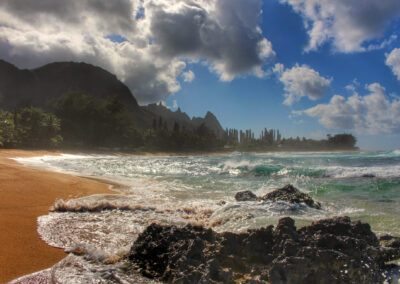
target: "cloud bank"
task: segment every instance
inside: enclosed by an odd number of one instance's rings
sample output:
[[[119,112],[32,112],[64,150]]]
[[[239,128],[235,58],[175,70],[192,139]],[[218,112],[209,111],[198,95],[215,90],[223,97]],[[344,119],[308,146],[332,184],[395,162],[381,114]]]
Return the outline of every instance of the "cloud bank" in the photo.
[[[382,36],[390,20],[400,15],[400,1],[396,0],[384,0],[384,1],[370,0],[280,0],[281,3],[285,3],[291,5],[294,10],[302,16],[304,24],[310,38],[309,44],[305,51],[315,50],[327,42],[332,42],[336,51],[348,53],[349,52],[356,52],[379,48],[381,45],[374,45],[370,48],[363,45],[368,41],[378,38]],[[382,43],[382,48],[387,44]]]
[[[278,63],[274,66],[273,70],[278,76],[280,81],[284,84],[285,96],[284,104],[291,105],[295,102],[299,101],[303,97],[307,97],[312,100],[316,100],[322,98],[328,89],[330,88],[331,78],[325,78],[321,76],[318,72],[311,68],[306,65],[301,66],[297,65],[289,69],[285,69],[283,65]]]
[[[396,97],[392,102],[388,99],[385,93],[385,88],[378,83],[375,83],[365,86],[369,93],[365,96],[361,96],[356,93],[346,99],[345,97],[338,95],[333,96],[328,104],[320,104],[304,111],[300,112],[319,119],[319,123],[329,129],[354,130],[359,133],[378,134],[386,133],[387,134],[400,134],[400,128],[400,100]]]
[[[0,58],[4,59],[24,68],[36,67],[54,61],[82,61],[103,67],[116,75],[126,83],[140,103],[144,104],[161,101],[180,89],[179,76],[188,82],[194,78],[194,73],[187,68],[187,61],[201,61],[222,80],[228,81],[245,74],[264,76],[263,66],[276,56],[272,45],[262,34],[259,24],[262,0],[201,0],[195,1],[177,0],[151,0],[147,1],[135,0],[62,0],[58,1],[48,0],[35,1],[13,0],[2,0],[0,4]],[[127,41],[114,42],[109,39],[111,34],[121,36]]]

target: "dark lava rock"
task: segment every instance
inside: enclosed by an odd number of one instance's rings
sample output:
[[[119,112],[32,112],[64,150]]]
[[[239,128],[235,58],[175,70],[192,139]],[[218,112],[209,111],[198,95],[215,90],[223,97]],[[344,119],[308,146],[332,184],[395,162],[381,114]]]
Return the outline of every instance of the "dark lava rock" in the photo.
[[[262,197],[261,198],[262,200],[277,201],[284,201],[292,203],[303,203],[311,207],[316,209],[320,209],[321,207],[320,203],[319,202],[315,202],[309,195],[304,193],[300,191],[291,185],[289,183],[288,185],[268,193]]]
[[[260,199],[253,193],[254,192],[249,191],[241,191],[236,193],[235,196],[236,201],[256,201]]]
[[[363,174],[362,177],[367,178],[373,178],[376,176],[373,174]]]
[[[368,225],[359,221],[353,222],[347,217],[337,217],[318,221],[297,231],[293,219],[287,217],[281,219],[276,227],[271,226],[264,228],[249,230],[245,233],[236,234],[228,232],[218,233],[200,226],[187,225],[182,228],[152,224],[140,235],[125,258],[130,265],[128,269],[139,272],[144,276],[170,283],[309,283],[383,283],[384,273],[390,267],[385,263],[400,256],[399,238],[388,236],[379,241]],[[387,246],[380,245],[380,241],[385,241]]]
[[[289,184],[281,188],[275,190],[261,197],[257,197],[255,194],[250,191],[244,191],[236,193],[235,198],[238,201],[255,201],[259,200],[268,201],[283,201],[291,203],[303,203],[312,208],[319,209],[321,208],[321,204],[315,201],[307,194],[300,191],[291,185]]]

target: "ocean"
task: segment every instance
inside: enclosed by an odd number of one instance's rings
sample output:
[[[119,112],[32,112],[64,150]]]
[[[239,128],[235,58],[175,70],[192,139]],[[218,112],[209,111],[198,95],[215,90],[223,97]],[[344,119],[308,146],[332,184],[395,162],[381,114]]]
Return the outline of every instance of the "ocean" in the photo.
[[[65,201],[60,199],[52,207],[52,212],[38,218],[38,231],[42,239],[49,245],[76,252],[51,268],[36,275],[37,279],[51,279],[59,283],[154,283],[137,275],[130,274],[124,267],[122,256],[127,253],[139,233],[152,223],[184,225],[189,222],[203,225],[219,232],[225,231],[242,232],[250,228],[258,228],[277,223],[282,216],[289,216],[295,219],[297,228],[306,225],[315,220],[336,216],[350,216],[352,220],[359,220],[369,223],[376,234],[388,233],[400,237],[400,150],[382,152],[288,153],[262,153],[256,154],[235,152],[227,155],[193,156],[149,156],[68,154],[15,159],[27,166],[76,175],[113,181],[121,186],[114,186],[115,194],[97,195]],[[322,204],[322,210],[310,208],[302,204],[292,204],[284,202],[237,202],[234,198],[236,192],[250,190],[258,196],[262,195],[290,183]]]

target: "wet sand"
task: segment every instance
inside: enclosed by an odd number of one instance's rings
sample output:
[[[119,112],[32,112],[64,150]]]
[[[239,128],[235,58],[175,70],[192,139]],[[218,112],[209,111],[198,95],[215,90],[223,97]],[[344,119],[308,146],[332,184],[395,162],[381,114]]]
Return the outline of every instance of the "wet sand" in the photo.
[[[51,267],[66,256],[63,250],[51,247],[41,240],[37,232],[37,217],[48,214],[50,206],[58,199],[68,199],[103,193],[116,193],[109,189],[109,185],[99,181],[76,177],[69,175],[27,168],[8,158],[19,157],[28,157],[46,155],[58,155],[58,152],[13,150],[6,150],[0,149],[0,275],[0,283],[5,283],[21,276]]]

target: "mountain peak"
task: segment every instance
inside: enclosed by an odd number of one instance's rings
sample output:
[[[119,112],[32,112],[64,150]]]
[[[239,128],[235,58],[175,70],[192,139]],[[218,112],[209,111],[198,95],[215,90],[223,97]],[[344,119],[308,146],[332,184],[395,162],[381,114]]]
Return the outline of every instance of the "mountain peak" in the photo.
[[[205,119],[216,119],[216,117],[212,112],[208,111],[205,116]]]
[[[133,96],[128,87],[118,80],[116,76],[101,68],[93,65],[81,62],[55,62],[30,70],[22,70],[3,60],[0,60],[0,92],[3,98],[0,106],[7,109],[13,108],[22,102],[28,101],[31,105],[39,107],[46,107],[46,103],[50,101],[55,101],[71,91],[78,91],[89,94],[97,98],[104,99],[114,95],[119,97],[126,105],[128,109],[135,110],[139,108],[136,100]]]

